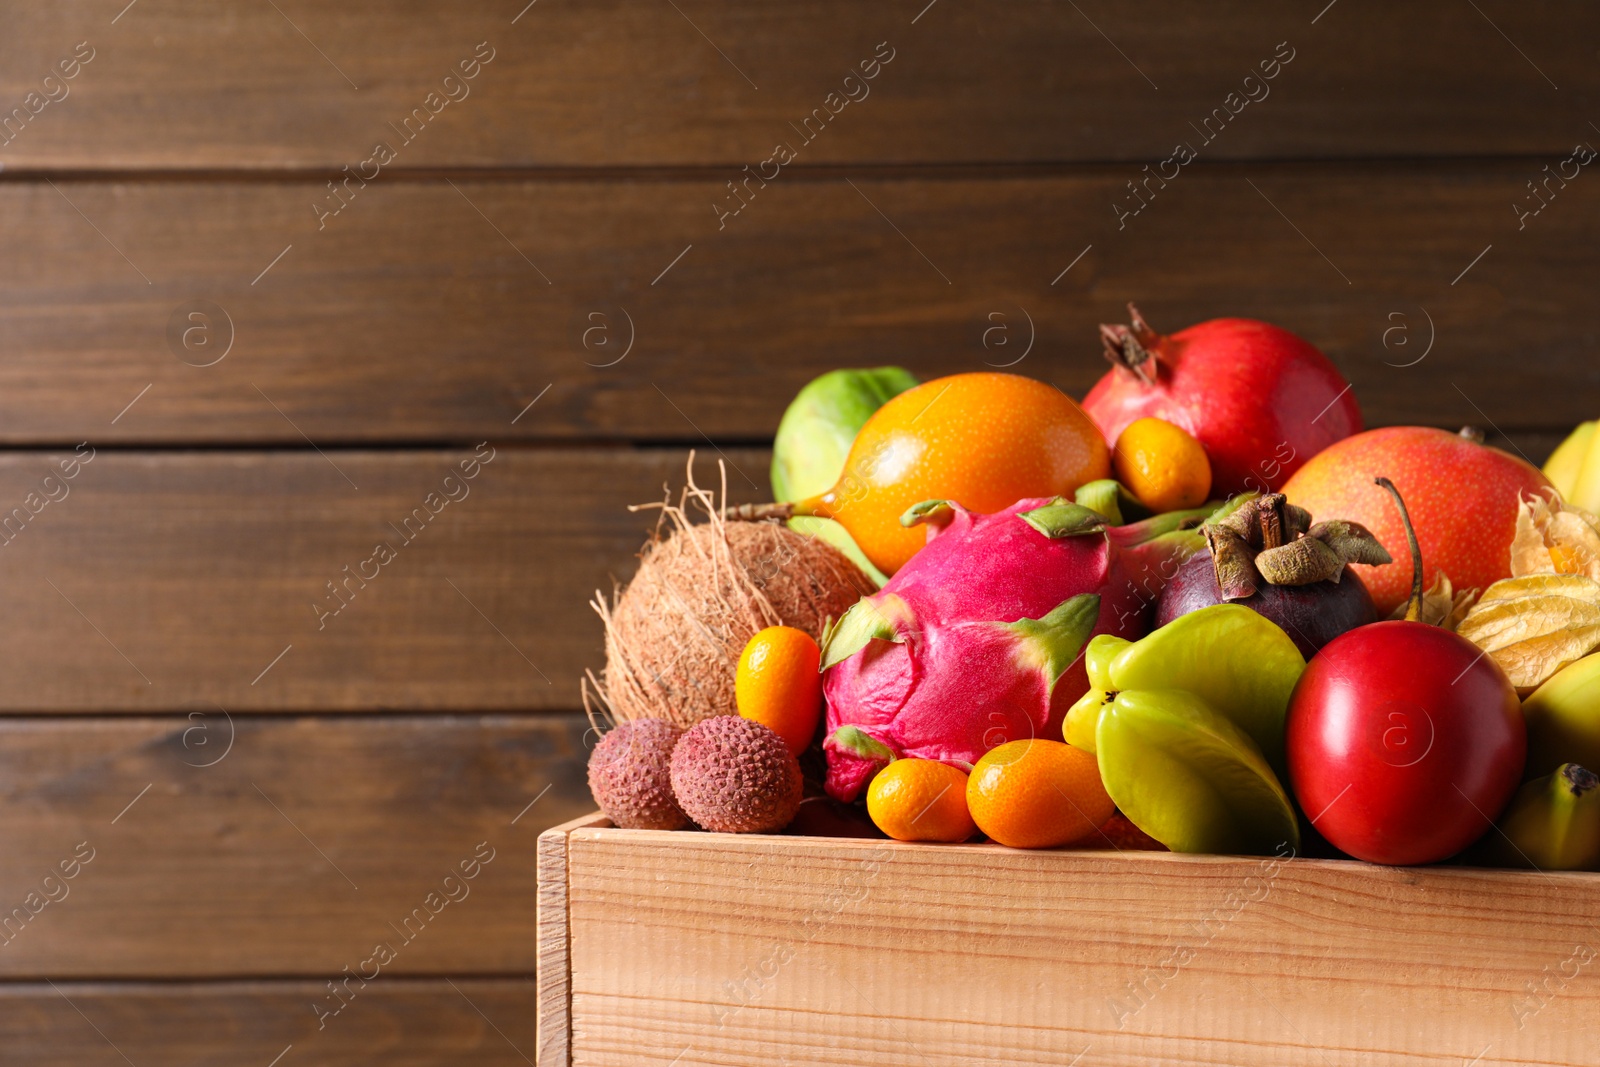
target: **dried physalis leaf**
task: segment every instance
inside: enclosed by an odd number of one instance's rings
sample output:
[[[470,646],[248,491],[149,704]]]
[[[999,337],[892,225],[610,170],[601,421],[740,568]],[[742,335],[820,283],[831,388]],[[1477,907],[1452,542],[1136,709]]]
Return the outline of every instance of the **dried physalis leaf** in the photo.
[[[1513,541],[1510,550],[1510,562],[1512,577],[1518,577],[1540,573],[1556,573],[1544,537],[1544,529],[1548,524],[1550,513],[1550,502],[1540,495],[1520,500]]]
[[[1558,574],[1582,575],[1593,580],[1600,580],[1600,530],[1597,530],[1595,517],[1581,511],[1564,509],[1552,517],[1546,531],[1550,557]]]
[[[1574,574],[1600,581],[1600,520],[1587,512],[1563,504],[1558,497],[1535,496],[1521,501],[1511,551],[1511,569],[1513,577],[1541,574]]]
[[[1600,581],[1583,575],[1551,574],[1526,575],[1493,583],[1461,623],[1457,631],[1487,652],[1504,668],[1519,691],[1530,691],[1568,664],[1600,647]]]
[[[1436,583],[1424,593],[1420,621],[1455,632],[1469,612],[1477,598],[1477,589],[1454,591],[1452,582],[1443,571],[1437,573]],[[1404,619],[1409,605],[1403,603],[1391,614],[1391,619]]]

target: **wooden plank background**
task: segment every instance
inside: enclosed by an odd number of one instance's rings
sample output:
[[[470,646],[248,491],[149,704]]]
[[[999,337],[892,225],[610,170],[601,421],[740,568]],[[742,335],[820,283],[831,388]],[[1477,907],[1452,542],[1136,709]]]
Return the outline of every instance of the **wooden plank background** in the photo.
[[[624,505],[658,499],[696,448],[705,482],[724,458],[736,499],[763,497],[769,435],[793,390],[829,367],[899,362],[925,377],[1007,363],[1080,394],[1103,369],[1094,327],[1135,298],[1160,328],[1230,313],[1270,318],[1311,338],[1342,367],[1373,423],[1479,424],[1537,461],[1576,420],[1600,414],[1600,343],[1592,315],[1600,216],[1589,170],[1531,191],[1598,130],[1600,14],[1580,2],[1109,4],[803,1],[779,6],[648,0],[256,2],[178,0],[0,2],[0,517],[14,516],[0,543],[0,915],[27,913],[0,942],[0,1063],[500,1064],[532,1060],[535,844],[540,829],[586,810],[577,676],[602,660],[590,593],[627,576],[649,520]],[[336,1018],[321,1020],[316,1004],[481,841],[496,857]],[[484,443],[492,453],[469,487],[333,618],[326,590]],[[83,844],[95,854],[35,915],[46,877]],[[730,191],[784,141],[796,148],[777,176]],[[1183,141],[1198,159],[1132,193]],[[380,140],[394,156],[359,178]]]
[[[52,481],[67,491],[14,532],[0,525],[0,573],[19,624],[8,633],[6,686],[0,688],[0,710],[29,713],[168,711],[196,706],[241,711],[570,711],[579,708],[578,679],[585,666],[598,666],[599,624],[586,601],[628,574],[653,517],[627,512],[626,504],[662,500],[665,483],[683,484],[687,449],[549,449],[504,444],[450,449],[219,451],[100,450],[72,481]],[[35,491],[71,451],[0,454],[0,520]],[[765,488],[767,453],[724,449],[732,495],[750,501]],[[458,496],[424,526],[415,516],[465,460],[493,453],[474,479],[453,481]],[[716,485],[716,451],[702,443],[697,481]],[[380,567],[370,562],[377,544],[391,545],[396,558]]]
[[[319,183],[197,181],[0,183],[0,223],[26,247],[52,247],[51,257],[0,262],[0,325],[18,352],[0,368],[0,436],[15,442],[236,442],[289,444],[510,439],[768,439],[784,404],[805,381],[834,366],[900,362],[924,377],[1011,363],[1081,396],[1104,370],[1096,323],[1124,319],[1127,300],[1138,300],[1154,325],[1173,329],[1224,311],[1286,323],[1316,340],[1349,374],[1373,423],[1492,421],[1508,430],[1572,424],[1590,413],[1598,327],[1558,313],[1589,298],[1600,217],[1581,178],[1520,232],[1509,202],[1538,167],[1522,161],[1489,162],[1227,165],[1180,177],[1120,229],[1111,207],[1138,170],[1100,165],[1053,176],[871,178],[812,173],[769,186],[719,232],[710,204],[719,199],[720,178],[398,180],[363,191],[320,233],[309,209]],[[169,341],[169,322],[210,305],[189,349]]]
[[[315,1064],[380,1062],[405,1067],[467,1062],[484,1067],[518,1067],[533,1062],[535,1042],[531,979],[394,979],[361,990],[348,1013],[320,1028],[306,1005],[328,996],[322,981],[136,982],[85,982],[19,983],[0,986],[0,1040],[5,1041],[7,1061],[43,1067],[90,1067],[156,1063],[187,1067],[215,1064],[223,1048],[239,1063],[303,1062]]]
[[[1230,1],[1203,7],[1172,0],[1128,8],[1104,2],[1067,6],[1036,0],[991,7],[948,2],[916,18],[924,4],[813,0],[787,5],[722,5],[703,0],[658,4],[624,0],[503,0],[466,4],[443,0],[363,0],[331,6],[304,0],[220,4],[206,19],[186,0],[146,0],[112,25],[120,5],[106,0],[66,0],[8,10],[0,99],[18,99],[81,40],[96,52],[58,111],[41,111],[38,131],[10,150],[32,170],[337,168],[360,158],[484,41],[493,57],[395,163],[400,167],[690,166],[752,163],[886,41],[890,63],[802,163],[972,163],[1158,159],[1283,41],[1292,59],[1260,109],[1215,145],[1219,159],[1450,156],[1560,151],[1584,134],[1580,101],[1600,87],[1584,4],[1447,4],[1347,0],[1313,23],[1323,5]]]
[[[582,759],[588,723],[580,716],[228,716],[213,708],[155,718],[8,721],[1,750],[8,855],[0,880],[6,918],[64,860],[93,854],[35,916],[1,929],[0,979],[339,976],[387,939],[397,951],[380,976],[458,974],[512,976],[533,973],[536,840],[541,827],[587,810]],[[435,891],[456,894],[419,927],[406,920]],[[482,868],[463,881],[458,866],[476,857]]]

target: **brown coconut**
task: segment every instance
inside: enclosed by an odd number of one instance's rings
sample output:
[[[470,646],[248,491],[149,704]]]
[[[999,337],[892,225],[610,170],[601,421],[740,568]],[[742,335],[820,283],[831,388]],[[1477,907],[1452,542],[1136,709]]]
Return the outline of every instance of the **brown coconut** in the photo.
[[[688,485],[677,504],[661,503],[662,519],[640,555],[640,566],[633,580],[609,605],[598,592],[592,605],[605,623],[607,662],[602,676],[585,687],[586,704],[595,696],[611,719],[661,718],[685,728],[712,716],[737,714],[734,670],[749,637],[769,625],[789,625],[819,638],[826,623],[875,590],[875,584],[835,546],[773,522],[724,521],[713,494],[693,484],[692,457]]]

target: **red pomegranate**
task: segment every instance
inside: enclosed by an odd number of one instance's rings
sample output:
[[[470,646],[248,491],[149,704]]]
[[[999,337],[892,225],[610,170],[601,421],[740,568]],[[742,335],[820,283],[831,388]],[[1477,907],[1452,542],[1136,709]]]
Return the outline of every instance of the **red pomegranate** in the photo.
[[[1156,334],[1130,302],[1131,326],[1103,325],[1100,332],[1112,367],[1086,396],[1083,407],[1113,445],[1127,424],[1150,415],[1178,425],[1199,440],[1211,460],[1213,496],[1248,491],[1274,491],[1318,451],[1362,429],[1361,413],[1348,383],[1318,349],[1294,334],[1265,322],[1234,318],[1209,320],[1167,336]]]

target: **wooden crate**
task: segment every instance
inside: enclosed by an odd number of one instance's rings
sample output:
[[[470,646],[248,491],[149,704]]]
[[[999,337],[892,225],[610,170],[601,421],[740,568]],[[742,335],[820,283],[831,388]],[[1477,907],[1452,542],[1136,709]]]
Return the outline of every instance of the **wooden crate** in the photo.
[[[879,841],[620,830],[596,814],[544,832],[539,855],[539,1061],[542,1067],[595,1064],[1062,1065],[1194,1064],[1600,1064],[1600,876],[1449,868],[1390,868],[1340,861],[1081,851],[1025,852],[990,845],[936,846]]]

